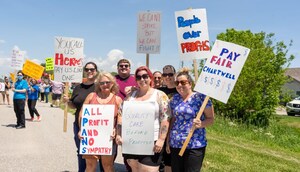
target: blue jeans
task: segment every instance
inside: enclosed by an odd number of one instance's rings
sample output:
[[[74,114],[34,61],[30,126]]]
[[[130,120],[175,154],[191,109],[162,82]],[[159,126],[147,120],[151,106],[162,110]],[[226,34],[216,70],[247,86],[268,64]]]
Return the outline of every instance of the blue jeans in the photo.
[[[77,124],[77,123],[74,122],[73,125],[74,140],[77,148],[77,152],[78,164],[78,172],[85,172],[86,166],[85,158],[84,160],[82,157],[83,156],[79,154],[80,142],[80,140],[78,136],[79,128]],[[46,100],[47,102],[47,97]]]
[[[78,136],[79,128],[77,124],[77,123],[74,122],[73,125],[74,140],[77,148],[77,152],[78,164],[78,172],[85,172],[86,167],[86,163],[85,159],[82,158],[82,155],[79,154],[80,144],[80,140]],[[100,172],[104,172],[104,170],[102,166],[101,161],[99,161],[99,168]]]
[[[44,92],[45,98],[45,102],[48,103],[48,98],[49,92]]]

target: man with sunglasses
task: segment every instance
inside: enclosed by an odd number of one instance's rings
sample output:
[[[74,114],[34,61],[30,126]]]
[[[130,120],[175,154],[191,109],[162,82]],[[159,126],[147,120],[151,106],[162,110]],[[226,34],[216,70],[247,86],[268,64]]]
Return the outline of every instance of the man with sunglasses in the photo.
[[[115,76],[116,80],[117,83],[119,87],[119,91],[118,96],[121,97],[122,101],[131,91],[131,87],[136,87],[137,85],[134,75],[132,75],[130,74],[131,70],[131,65],[128,59],[122,59],[118,61],[117,66],[118,74]],[[128,172],[130,172],[132,171],[130,166],[128,164],[126,159],[124,157],[124,163]]]
[[[154,73],[153,71],[154,83],[154,88],[159,88],[163,86],[162,73],[159,71],[155,71]]]
[[[162,76],[163,82],[165,86],[163,87],[157,88],[160,90],[164,92],[168,97],[170,99],[172,98],[174,94],[178,93],[176,89],[175,80],[175,74],[176,72],[175,68],[171,65],[167,65],[163,67],[163,72]],[[160,171],[169,172],[171,172],[171,155],[165,151],[164,150],[163,157],[163,162],[160,167]],[[166,144],[164,144],[164,149],[166,148]]]
[[[118,61],[117,66],[118,73],[115,77],[118,85],[119,87],[119,92],[118,96],[122,98],[122,100],[130,93],[131,89],[131,87],[136,87],[137,85],[137,84],[133,75],[130,74],[131,70],[131,66],[129,61],[126,59],[122,59]]]

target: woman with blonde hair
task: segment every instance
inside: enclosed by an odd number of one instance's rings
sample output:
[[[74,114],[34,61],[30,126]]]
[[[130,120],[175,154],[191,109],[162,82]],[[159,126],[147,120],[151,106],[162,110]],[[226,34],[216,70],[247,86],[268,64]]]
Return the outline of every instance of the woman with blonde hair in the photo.
[[[101,72],[98,77],[96,81],[95,90],[95,92],[89,94],[86,98],[83,104],[88,104],[115,105],[114,118],[114,127],[113,132],[111,135],[111,139],[115,140],[115,129],[117,120],[117,116],[118,110],[122,102],[122,99],[118,96],[117,95],[119,91],[119,89],[114,76],[107,72]],[[114,167],[113,166],[114,162],[114,158],[117,152],[117,146],[115,142],[113,140],[113,144],[112,155],[83,155],[83,158],[87,159],[86,160],[86,172],[92,172],[96,171],[97,167],[97,160],[101,160],[101,162],[105,172],[110,172],[114,171]],[[82,110],[81,108],[79,119],[79,126],[80,126],[82,115]],[[81,133],[81,129],[78,133],[79,137],[82,138]]]

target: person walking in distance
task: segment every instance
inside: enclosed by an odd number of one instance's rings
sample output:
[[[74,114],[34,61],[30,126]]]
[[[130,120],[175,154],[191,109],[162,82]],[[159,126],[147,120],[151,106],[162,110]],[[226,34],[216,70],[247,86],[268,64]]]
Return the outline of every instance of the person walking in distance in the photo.
[[[34,115],[35,113],[37,117],[37,121],[41,121],[41,117],[39,113],[36,108],[36,104],[38,99],[39,91],[39,86],[37,84],[37,80],[36,80],[32,78],[30,79],[29,80],[29,84],[30,82],[29,86],[30,85],[27,92],[28,96],[28,100],[27,101],[29,112],[31,117],[31,121],[34,121]]]
[[[10,100],[9,91],[11,87],[11,85],[7,77],[4,77],[5,90],[2,92],[3,104],[5,104],[5,97],[7,100],[7,104],[10,105]]]
[[[26,127],[25,124],[25,106],[26,96],[26,92],[28,88],[28,84],[26,80],[23,79],[23,75],[22,71],[19,71],[17,74],[17,80],[14,84],[12,88],[13,93],[14,91],[13,99],[13,103],[14,111],[16,115],[17,121],[16,129],[21,129]]]
[[[64,87],[64,84],[62,82],[54,81],[51,80],[52,96],[52,104],[49,106],[54,107],[58,107],[60,106],[60,102],[61,96],[64,90],[63,91]]]

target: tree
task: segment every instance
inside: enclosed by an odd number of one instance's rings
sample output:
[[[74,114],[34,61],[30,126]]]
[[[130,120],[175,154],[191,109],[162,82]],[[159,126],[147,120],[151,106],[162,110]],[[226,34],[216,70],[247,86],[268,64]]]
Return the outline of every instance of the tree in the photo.
[[[278,104],[281,89],[287,78],[284,74],[286,68],[294,58],[294,54],[287,57],[288,47],[282,42],[273,42],[274,33],[268,34],[263,32],[257,33],[253,33],[249,30],[245,31],[238,31],[234,29],[227,29],[226,33],[221,33],[217,36],[217,40],[221,40],[234,43],[251,49],[250,53],[246,61],[236,84],[226,105],[218,101],[214,101],[215,107],[217,113],[227,117],[237,119],[248,124],[252,124],[260,126],[268,126],[271,115],[274,114],[275,108]],[[292,46],[292,40],[288,46]]]

